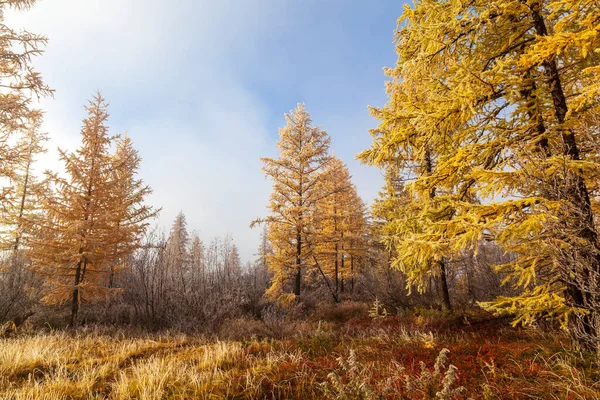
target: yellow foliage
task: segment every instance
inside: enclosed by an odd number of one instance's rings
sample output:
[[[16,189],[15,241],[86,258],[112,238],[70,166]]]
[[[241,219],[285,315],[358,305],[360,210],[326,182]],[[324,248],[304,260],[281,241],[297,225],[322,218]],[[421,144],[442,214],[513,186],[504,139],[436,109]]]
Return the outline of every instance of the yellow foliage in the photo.
[[[412,7],[406,6],[399,20],[396,39],[398,59],[395,67],[386,69],[388,101],[383,108],[371,108],[372,115],[379,120],[379,126],[371,131],[374,143],[358,157],[364,162],[384,169],[397,168],[393,175],[410,179],[400,196],[376,204],[375,212],[386,220],[381,235],[394,255],[393,265],[407,273],[409,283],[422,289],[427,277],[436,273],[436,262],[468,248],[476,249],[484,235],[489,235],[508,252],[516,255],[515,262],[498,267],[507,284],[516,285],[521,295],[488,303],[484,307],[497,312],[506,311],[517,315],[516,322],[530,322],[539,316],[552,316],[565,325],[569,318],[580,318],[582,308],[592,313],[591,304],[599,304],[593,283],[586,284],[584,276],[600,277],[600,247],[596,225],[600,167],[598,132],[600,90],[598,50],[600,46],[600,5],[594,0],[570,0],[517,2],[505,0],[448,1],[420,0]]]
[[[272,180],[273,186],[269,206],[270,216],[254,221],[251,226],[258,223],[268,223],[268,239],[274,251],[266,256],[269,269],[273,275],[272,284],[266,294],[271,299],[279,299],[286,304],[290,304],[295,297],[285,293],[285,284],[288,279],[293,278],[294,294],[299,296],[301,287],[301,280],[307,269],[313,265],[314,243],[317,204],[323,197],[323,182],[325,178],[324,168],[330,160],[329,151],[330,138],[326,132],[313,125],[310,115],[300,103],[296,109],[285,115],[287,125],[279,130],[280,138],[278,145],[280,152],[280,158],[262,158],[264,174]]]
[[[32,236],[29,242],[33,268],[44,278],[45,295],[42,300],[45,304],[63,304],[70,300],[72,305],[71,325],[75,324],[79,303],[106,299],[111,289],[107,287],[109,275],[115,272],[115,266],[122,263],[121,259],[131,253],[135,249],[146,226],[146,220],[157,213],[141,203],[151,190],[134,177],[139,165],[139,158],[128,138],[119,139],[115,156],[108,153],[114,138],[109,137],[106,122],[108,118],[107,106],[99,93],[86,108],[90,116],[83,121],[81,148],[74,153],[60,152],[69,179],[54,173],[47,174],[55,193],[47,192],[41,203],[43,217],[31,227]]]

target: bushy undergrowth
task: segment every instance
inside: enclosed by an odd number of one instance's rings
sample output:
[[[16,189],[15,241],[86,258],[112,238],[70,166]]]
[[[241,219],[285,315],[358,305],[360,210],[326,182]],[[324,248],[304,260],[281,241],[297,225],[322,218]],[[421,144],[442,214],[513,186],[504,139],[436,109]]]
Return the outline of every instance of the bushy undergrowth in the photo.
[[[338,399],[485,399],[556,398],[591,399],[600,398],[599,371],[592,357],[568,351],[568,339],[559,332],[542,332],[511,328],[502,321],[485,321],[470,317],[456,317],[434,312],[421,312],[400,317],[371,318],[357,311],[358,305],[345,306],[351,315],[364,315],[349,319],[339,314],[343,311],[319,310],[318,318],[296,321],[274,311],[262,320],[236,319],[223,324],[219,337],[199,337],[174,333],[148,334],[141,331],[89,327],[76,332],[62,331],[18,333],[0,340],[0,399],[206,399],[210,398],[287,399],[325,398]]]

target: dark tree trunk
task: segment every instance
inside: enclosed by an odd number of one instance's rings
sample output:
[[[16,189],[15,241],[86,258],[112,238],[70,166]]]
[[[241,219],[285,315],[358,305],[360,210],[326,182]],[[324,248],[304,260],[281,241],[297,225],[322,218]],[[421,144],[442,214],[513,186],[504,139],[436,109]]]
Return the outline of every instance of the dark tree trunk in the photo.
[[[440,268],[440,283],[442,295],[442,304],[444,308],[450,311],[452,310],[450,299],[448,286],[446,272],[446,264],[443,258],[437,262]],[[431,154],[428,149],[425,154],[425,164],[427,176],[431,174],[433,167],[432,163]],[[429,198],[431,199],[435,198],[436,194],[436,188],[434,187],[430,189]]]
[[[340,286],[339,277],[339,269],[338,256],[339,258],[338,251],[338,243],[336,243],[335,246],[335,293],[337,298],[339,298],[339,290]]]
[[[341,273],[341,278],[340,287],[341,293],[344,293],[345,289],[344,288],[344,275],[345,263],[344,248],[342,244],[342,252],[340,265]]]
[[[77,265],[75,276],[75,280],[74,282],[75,286],[73,291],[72,298],[71,316],[69,326],[71,329],[76,327],[78,311],[79,311],[79,290],[78,286],[81,282],[82,268],[82,260]]]
[[[351,293],[353,296],[354,292],[354,258],[351,254],[350,258],[351,260]]]
[[[598,236],[594,222],[594,216],[587,186],[581,174],[575,174],[573,183],[567,188],[570,201],[577,211],[575,217],[579,226],[578,232],[580,237],[589,243],[589,248],[583,251],[589,253],[585,258],[589,260],[589,265],[585,266],[582,271],[572,271],[581,275],[579,280],[566,276],[567,294],[574,306],[587,310],[590,293],[581,287],[581,281],[585,282],[590,275],[596,277],[600,271],[600,247],[598,243]],[[568,107],[563,89],[557,64],[554,59],[548,58],[542,64],[547,79],[553,102],[555,115],[560,126],[565,123]],[[581,160],[574,132],[563,126],[561,134],[563,149],[563,154],[573,160]],[[541,36],[548,36],[546,24],[541,11],[541,2],[531,6],[533,24],[537,34]],[[585,334],[595,338],[599,335],[592,323],[593,315],[587,314],[579,318]],[[584,347],[589,347],[590,343],[578,343]]]
[[[113,288],[114,284],[114,280],[115,274],[114,265],[111,265],[110,268],[109,280],[108,284],[108,288]]]
[[[447,282],[446,265],[445,260],[442,258],[438,263],[440,267],[440,275],[441,279],[440,281],[441,285],[442,297],[443,302],[442,303],[443,308],[449,311],[452,311],[452,308],[450,300],[448,284]]]
[[[294,288],[294,295],[299,296],[301,292],[301,280],[302,276],[301,265],[301,258],[302,240],[301,233],[297,231],[297,238],[296,236],[297,241],[296,256],[296,272]]]
[[[25,204],[27,196],[27,193],[30,175],[31,160],[32,154],[30,150],[26,167],[24,183],[23,188],[23,192],[21,196],[18,218],[18,225],[17,234],[13,248],[15,252],[19,249],[19,245],[21,238],[22,219],[24,214]]]

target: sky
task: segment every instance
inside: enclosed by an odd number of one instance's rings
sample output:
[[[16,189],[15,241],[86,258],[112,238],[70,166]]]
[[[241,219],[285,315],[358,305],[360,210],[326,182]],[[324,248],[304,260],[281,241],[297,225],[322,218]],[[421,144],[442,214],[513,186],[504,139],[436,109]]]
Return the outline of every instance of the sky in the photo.
[[[81,121],[87,116],[83,106],[99,89],[109,104],[111,134],[128,133],[142,157],[140,176],[154,190],[147,203],[163,209],[155,223],[168,230],[177,213],[185,213],[189,231],[197,231],[206,244],[215,236],[231,233],[244,261],[252,260],[259,242],[260,228],[250,229],[249,222],[266,214],[271,185],[262,174],[259,157],[277,157],[278,129],[285,125],[284,114],[304,102],[314,122],[329,133],[332,141],[331,150],[347,164],[362,198],[370,204],[383,183],[380,170],[359,164],[354,155],[371,145],[369,130],[378,124],[369,115],[368,106],[382,106],[386,99],[382,67],[395,65],[393,37],[397,19],[405,5],[400,1],[308,0],[302,1],[280,0],[40,0],[32,9],[24,12],[7,12],[5,21],[8,26],[42,34],[50,38],[45,53],[34,60],[34,66],[55,91],[54,97],[40,100],[45,113],[43,130],[49,133],[48,152],[40,157],[38,169],[61,170],[57,149],[74,150],[79,146]]]

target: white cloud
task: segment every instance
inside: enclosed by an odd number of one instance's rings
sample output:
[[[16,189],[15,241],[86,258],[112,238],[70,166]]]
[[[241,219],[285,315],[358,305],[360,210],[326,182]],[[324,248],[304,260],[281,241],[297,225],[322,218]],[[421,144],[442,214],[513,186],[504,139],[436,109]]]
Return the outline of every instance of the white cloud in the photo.
[[[238,1],[179,0],[171,2],[152,0],[41,0],[32,10],[25,12],[7,12],[7,24],[48,36],[50,40],[46,53],[33,62],[48,84],[56,90],[55,98],[41,101],[46,114],[44,129],[50,133],[49,152],[41,157],[40,168],[60,169],[55,147],[72,150],[78,146],[81,121],[85,116],[83,105],[99,88],[110,104],[111,117],[109,124],[113,133],[129,132],[143,159],[140,176],[155,190],[149,201],[156,207],[163,207],[160,223],[167,228],[180,209],[186,214],[190,230],[198,230],[207,242],[212,236],[232,232],[244,259],[250,260],[258,243],[259,232],[247,228],[251,220],[266,213],[270,184],[263,178],[259,157],[275,155],[275,133],[271,125],[272,112],[265,100],[254,93],[245,75],[246,64],[251,64],[255,73],[277,80],[284,77],[275,65],[273,70],[259,70],[262,46],[287,28],[290,21],[303,11],[300,5],[290,2],[264,0]],[[341,116],[315,121],[344,140],[347,128],[353,138],[368,119],[364,108],[361,117],[351,122]],[[337,145],[334,137],[334,150],[340,149],[355,176],[367,181],[364,192],[369,199],[375,192],[373,175],[351,159],[362,146]],[[287,112],[295,103],[282,106]],[[276,115],[282,125],[284,117]]]
[[[128,131],[143,158],[140,176],[155,190],[149,202],[163,208],[159,222],[167,227],[180,209],[186,214],[190,230],[197,229],[207,241],[213,236],[232,231],[245,259],[251,258],[257,243],[258,233],[247,228],[251,219],[264,213],[270,187],[261,175],[258,157],[268,151],[264,106],[230,71],[237,55],[247,55],[253,50],[241,38],[254,42],[251,35],[262,35],[256,18],[260,13],[259,3],[241,6],[234,2],[180,1],[175,4],[163,1],[121,0],[86,1],[74,0],[42,0],[29,12],[8,12],[5,18],[10,25],[48,36],[50,41],[45,54],[34,61],[35,65],[56,92],[55,99],[43,99],[42,106],[46,112],[44,130],[50,133],[49,152],[41,157],[38,169],[61,170],[56,147],[72,150],[78,146],[81,121],[86,115],[82,104],[99,88],[110,103],[111,118],[109,124],[113,133]]]

